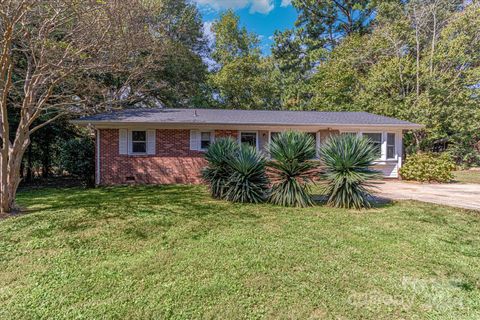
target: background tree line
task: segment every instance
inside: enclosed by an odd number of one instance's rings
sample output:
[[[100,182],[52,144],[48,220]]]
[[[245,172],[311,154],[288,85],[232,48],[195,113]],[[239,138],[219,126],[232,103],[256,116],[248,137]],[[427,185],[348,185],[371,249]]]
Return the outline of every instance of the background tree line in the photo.
[[[213,49],[214,57],[219,66],[209,77],[209,83],[218,96],[217,102],[220,107],[306,110],[365,111],[425,124],[426,130],[409,135],[406,142],[410,152],[448,145],[457,162],[468,165],[479,164],[480,160],[480,5],[474,1],[436,0],[408,1],[356,1],[294,0],[293,4],[300,14],[294,29],[275,33],[271,56],[264,57],[259,54],[258,38],[238,26],[238,19],[233,12],[227,12],[213,26],[217,41]]]
[[[479,164],[480,119],[480,5],[475,1],[445,0],[384,1],[292,0],[298,12],[298,20],[292,29],[275,33],[270,56],[262,55],[258,36],[243,28],[238,16],[227,10],[212,24],[213,42],[206,37],[201,16],[196,6],[185,0],[131,0],[116,2],[57,0],[38,1],[28,0],[7,0],[0,4],[3,58],[0,88],[2,107],[2,132],[11,138],[2,140],[2,159],[24,159],[18,163],[12,160],[12,170],[27,179],[37,176],[46,176],[63,166],[61,152],[69,141],[87,135],[67,122],[72,117],[116,108],[135,107],[177,107],[300,110],[367,111],[425,124],[426,130],[407,136],[408,151],[430,150],[440,143],[448,144],[457,161],[464,164]],[[29,91],[24,88],[37,84]]]

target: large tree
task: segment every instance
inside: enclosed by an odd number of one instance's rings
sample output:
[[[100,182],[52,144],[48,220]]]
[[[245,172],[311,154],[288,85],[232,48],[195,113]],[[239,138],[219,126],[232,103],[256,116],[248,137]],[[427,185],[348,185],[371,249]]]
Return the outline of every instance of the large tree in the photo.
[[[249,32],[244,28],[240,27],[239,17],[231,11],[227,11],[220,16],[219,20],[213,24],[212,29],[215,36],[215,42],[212,54],[215,63],[214,68],[210,76],[210,82],[216,102],[221,106],[226,108],[249,109],[267,109],[279,107],[279,102],[277,98],[276,89],[273,84],[272,77],[273,66],[270,60],[261,55],[258,36]]]
[[[480,8],[478,4],[472,3],[464,5],[461,1],[434,0],[430,1],[411,1],[407,4],[399,3],[386,3],[380,6],[374,29],[369,36],[354,35],[348,37],[330,53],[327,60],[319,65],[313,81],[315,89],[311,107],[316,109],[355,110],[364,110],[425,124],[427,130],[414,133],[414,144],[421,148],[428,149],[435,141],[460,136],[470,136],[480,128],[479,118],[480,114],[479,86],[480,80]]]
[[[150,6],[150,24],[155,33],[162,36],[156,39],[161,42],[162,55],[157,55],[155,63],[145,72],[144,77],[152,80],[155,87],[149,94],[167,107],[194,107],[203,105],[207,94],[205,90],[206,85],[207,67],[203,59],[209,54],[207,43],[203,33],[203,22],[200,14],[196,6],[187,0],[153,0],[154,5]],[[158,86],[159,82],[163,85]]]
[[[299,13],[296,25],[305,36],[312,41],[307,43],[313,48],[324,47],[334,47],[345,37],[355,33],[363,34],[369,31],[374,17],[375,1],[369,0],[293,0],[292,3]]]
[[[307,104],[311,97],[310,82],[312,75],[312,71],[324,50],[309,50],[305,44],[309,40],[304,38],[304,35],[294,30],[286,30],[282,32],[276,31],[273,38],[274,42],[271,49],[272,53],[272,62],[274,66],[273,79],[275,85],[279,90],[279,98],[282,109],[303,109],[307,107]]]
[[[0,31],[2,35],[0,46],[0,211],[4,213],[13,210],[17,188],[20,182],[20,168],[23,156],[30,143],[32,134],[60,117],[73,113],[92,112],[99,109],[148,101],[151,96],[165,88],[165,81],[145,76],[149,71],[161,68],[158,62],[164,61],[166,44],[176,43],[169,35],[170,30],[155,14],[162,11],[164,3],[160,1],[126,0],[119,1],[75,0],[7,0],[0,2]],[[14,124],[8,121],[16,114],[18,121]]]

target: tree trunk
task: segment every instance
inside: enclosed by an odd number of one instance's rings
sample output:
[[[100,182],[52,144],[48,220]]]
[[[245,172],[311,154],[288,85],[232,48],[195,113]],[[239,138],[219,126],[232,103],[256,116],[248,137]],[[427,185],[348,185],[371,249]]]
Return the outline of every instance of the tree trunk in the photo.
[[[15,200],[18,187],[21,181],[20,174],[20,169],[23,156],[30,143],[29,135],[20,129],[13,144],[6,151],[1,153],[0,158],[1,156],[0,181],[0,189],[1,193],[0,198],[0,214],[4,214],[11,213],[15,208]]]
[[[1,159],[0,182],[0,213],[2,214],[11,212],[10,211],[11,206],[12,208],[12,202],[11,204],[8,192],[8,182],[7,184],[8,178],[7,180],[8,174],[8,158],[5,153],[2,152],[1,156],[0,154]]]

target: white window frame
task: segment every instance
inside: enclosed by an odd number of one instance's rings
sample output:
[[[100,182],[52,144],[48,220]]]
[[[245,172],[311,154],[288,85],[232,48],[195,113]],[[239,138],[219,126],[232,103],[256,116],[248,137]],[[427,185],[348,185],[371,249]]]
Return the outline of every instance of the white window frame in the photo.
[[[238,142],[241,146],[242,142],[241,141],[242,133],[254,133],[256,137],[256,145],[255,147],[258,151],[259,147],[259,135],[258,131],[239,131],[238,138]]]
[[[367,130],[359,132],[359,136],[365,137],[364,136],[364,134],[369,133],[381,134],[380,154],[380,157],[375,160],[378,161],[385,161],[386,159],[386,143],[385,139],[386,135],[385,132],[376,130]]]
[[[376,160],[377,161],[398,161],[399,157],[399,136],[398,132],[390,131],[367,130],[366,130],[358,131],[358,135],[362,137],[364,136],[364,133],[381,133],[382,135],[381,150],[381,157]],[[388,134],[394,134],[395,136],[395,145],[394,158],[387,158],[387,152]]]
[[[147,155],[148,153],[148,130],[144,129],[130,129],[132,130],[128,130],[128,151],[129,155]],[[145,132],[145,152],[134,152],[133,149],[133,143],[136,142],[144,142],[142,141],[133,141],[133,132]]]
[[[387,132],[389,131],[385,132],[385,137],[386,151],[385,156],[386,160],[398,160],[398,150],[397,133],[395,132]],[[393,134],[394,136],[394,157],[392,158],[388,158],[388,134]]]
[[[200,151],[204,151],[204,152],[208,150],[208,148],[202,148],[202,134],[205,133],[209,133],[210,135],[210,145],[214,142],[215,138],[215,132],[211,130],[200,130],[199,133],[199,142],[198,150]]]
[[[381,150],[381,157],[375,160],[378,161],[398,161],[399,157],[401,140],[401,134],[397,131],[362,130],[340,130],[340,134],[355,133],[360,137],[364,137],[364,133],[377,133],[382,135]],[[388,138],[388,134],[395,134],[395,145],[394,158],[388,158],[387,156]]]

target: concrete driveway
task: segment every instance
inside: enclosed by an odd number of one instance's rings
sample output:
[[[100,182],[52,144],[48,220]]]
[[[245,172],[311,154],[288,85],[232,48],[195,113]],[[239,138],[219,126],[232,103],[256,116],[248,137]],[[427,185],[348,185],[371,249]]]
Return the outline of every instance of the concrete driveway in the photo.
[[[468,209],[480,210],[480,184],[428,184],[410,183],[398,181],[387,181],[381,181],[377,194],[384,197],[396,200],[415,200],[432,203]]]

